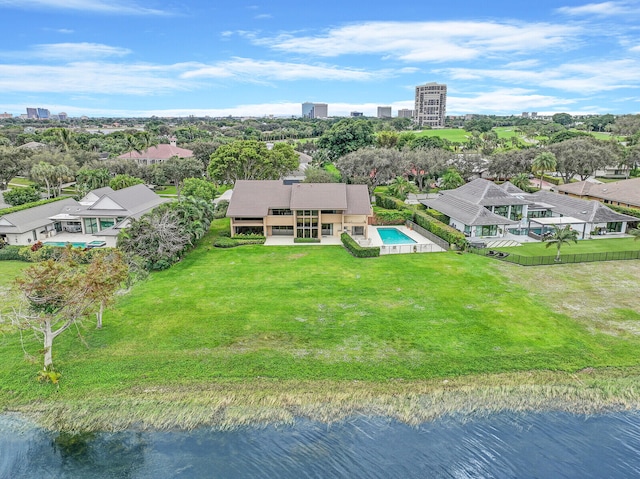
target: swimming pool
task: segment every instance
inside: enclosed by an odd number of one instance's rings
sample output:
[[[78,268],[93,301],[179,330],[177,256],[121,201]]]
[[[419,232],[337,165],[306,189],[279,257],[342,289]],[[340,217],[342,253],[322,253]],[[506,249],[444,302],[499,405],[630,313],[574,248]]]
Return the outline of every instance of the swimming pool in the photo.
[[[413,244],[418,243],[406,235],[396,228],[377,228],[377,231],[384,245],[394,245]]]
[[[77,248],[86,248],[87,244],[86,242],[63,242],[47,241],[42,244],[45,246],[62,247],[66,247],[70,243],[72,247]]]

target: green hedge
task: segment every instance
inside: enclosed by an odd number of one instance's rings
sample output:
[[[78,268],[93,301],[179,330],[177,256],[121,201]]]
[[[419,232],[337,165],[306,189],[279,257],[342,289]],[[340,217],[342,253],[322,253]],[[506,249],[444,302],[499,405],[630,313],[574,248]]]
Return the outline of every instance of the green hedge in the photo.
[[[432,233],[448,242],[449,244],[454,245],[461,249],[465,249],[468,243],[464,234],[452,227],[423,212],[416,212],[414,216],[414,222]]]
[[[378,257],[380,254],[380,247],[363,247],[358,244],[350,235],[346,233],[342,233],[341,240],[346,249],[354,256],[358,258],[373,257]]]
[[[380,194],[381,193],[375,193],[376,206],[386,209],[391,210],[402,210],[407,209],[407,204],[403,201],[393,197]]]
[[[556,177],[547,175],[543,175],[543,181],[545,181],[552,184],[557,185],[563,184],[563,181],[561,177]]]
[[[316,238],[294,238],[294,243],[320,243],[321,241],[320,239]]]
[[[38,206],[59,201],[63,199],[68,198],[68,196],[59,196],[59,197],[37,201],[3,209],[0,210],[0,216],[24,210]]]
[[[24,257],[20,255],[20,251],[22,248],[22,246],[7,245],[0,249],[0,261],[6,260],[23,261],[27,261]]]
[[[260,245],[265,243],[266,239],[264,236],[259,235],[243,234],[239,234],[231,238],[224,236],[219,236],[213,243],[214,247],[223,248],[231,248],[243,245]]]
[[[412,219],[413,213],[409,210],[396,210],[394,209],[390,210],[382,208],[376,206],[374,209],[374,225],[395,225],[404,224],[408,220]]]
[[[446,215],[436,210],[428,208],[425,212],[428,215],[447,225],[448,225],[450,218]]]
[[[617,212],[640,218],[640,209],[625,207],[617,205],[606,204],[606,206]]]

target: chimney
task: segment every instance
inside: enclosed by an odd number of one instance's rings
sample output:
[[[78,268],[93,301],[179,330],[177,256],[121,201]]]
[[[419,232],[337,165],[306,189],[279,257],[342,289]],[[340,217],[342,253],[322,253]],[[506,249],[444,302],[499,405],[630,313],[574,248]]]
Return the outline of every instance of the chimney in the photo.
[[[175,147],[177,146],[177,138],[175,137],[171,137],[170,139],[169,137],[170,146]]]

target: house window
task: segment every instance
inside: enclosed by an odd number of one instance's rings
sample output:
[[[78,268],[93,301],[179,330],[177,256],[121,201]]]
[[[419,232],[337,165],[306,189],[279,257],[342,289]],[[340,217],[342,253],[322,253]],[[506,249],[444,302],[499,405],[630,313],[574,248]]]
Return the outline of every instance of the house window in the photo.
[[[296,215],[296,237],[301,238],[319,238],[318,231],[318,210],[297,210]]]
[[[272,235],[275,236],[293,236],[293,226],[272,226]]]
[[[333,234],[333,224],[331,223],[327,224],[322,224],[322,235],[325,236],[332,236]]]
[[[606,228],[607,228],[607,232],[621,232],[622,230],[622,222],[608,222]]]
[[[100,224],[100,230],[102,230],[110,228],[114,226],[115,222],[113,218],[100,218],[99,222]]]
[[[477,226],[476,229],[476,236],[497,236],[497,225],[485,225],[481,226]]]
[[[515,221],[519,221],[522,217],[523,205],[512,205],[511,208],[510,219],[514,220]]]
[[[494,211],[493,209],[494,214],[505,217],[507,217],[509,207],[505,205],[500,205],[502,206],[494,206]]]
[[[354,226],[353,229],[353,235],[356,236],[364,236],[364,227],[362,226]]]
[[[98,232],[98,227],[97,218],[84,218],[84,225],[86,234],[94,234]]]
[[[271,215],[278,216],[289,216],[293,214],[293,212],[289,209],[272,209],[271,211]]]

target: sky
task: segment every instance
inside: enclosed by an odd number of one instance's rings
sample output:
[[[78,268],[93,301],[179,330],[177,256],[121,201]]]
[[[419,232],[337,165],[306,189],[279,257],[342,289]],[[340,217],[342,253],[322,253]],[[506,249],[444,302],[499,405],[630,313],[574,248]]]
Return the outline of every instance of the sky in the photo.
[[[0,46],[0,112],[23,114],[28,106],[48,108],[52,114],[64,112],[71,116],[109,117],[170,116],[301,116],[301,102],[328,102],[330,116],[347,116],[354,110],[375,117],[377,106],[392,106],[394,117],[400,108],[413,108],[415,86],[433,81],[448,85],[447,115],[482,114],[510,115],[522,112],[588,114],[637,114],[640,110],[640,0],[617,0],[592,3],[572,0],[539,0],[535,2],[478,0],[417,1],[345,0],[288,1],[278,0],[0,0],[3,40]]]

